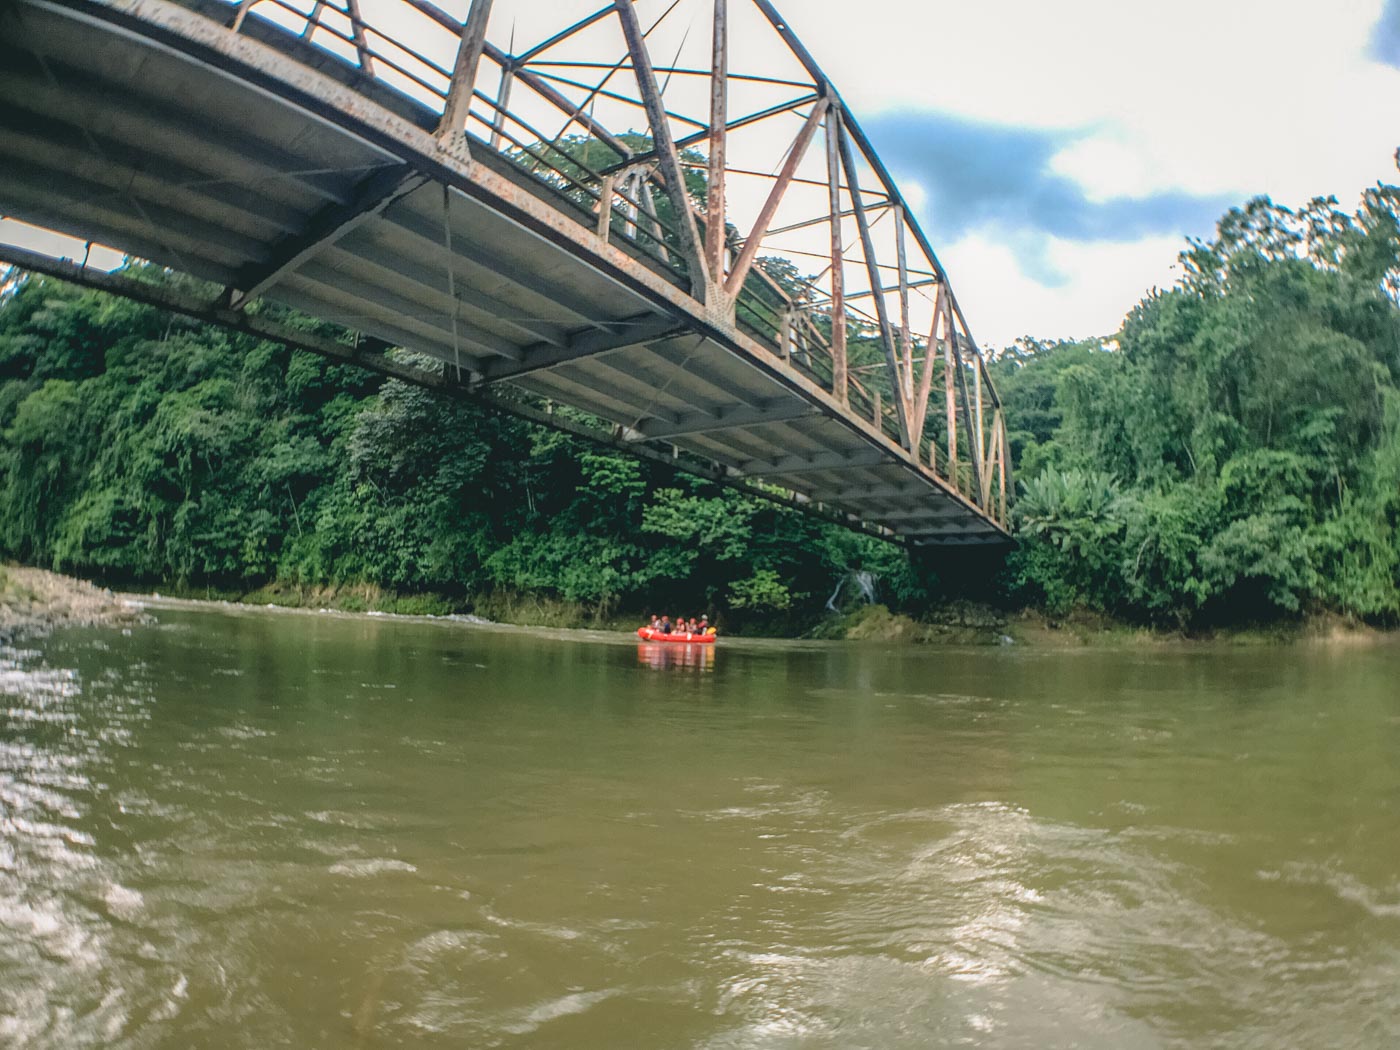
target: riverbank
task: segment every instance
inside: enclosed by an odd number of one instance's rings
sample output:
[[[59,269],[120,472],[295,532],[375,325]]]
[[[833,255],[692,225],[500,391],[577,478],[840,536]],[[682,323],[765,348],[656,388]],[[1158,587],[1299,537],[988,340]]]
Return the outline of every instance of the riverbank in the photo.
[[[44,634],[55,628],[77,626],[114,626],[139,622],[142,616],[139,607],[107,590],[86,582],[44,570],[13,566],[0,567],[0,644],[19,638]]]
[[[1262,646],[1306,643],[1359,646],[1400,642],[1400,631],[1380,629],[1327,614],[1285,623],[1226,628],[1192,634],[1139,627],[1096,614],[1078,613],[1054,619],[1032,609],[1009,613],[981,603],[955,600],[932,608],[917,618],[869,604],[797,630],[728,634],[738,636],[911,645],[1017,645],[1037,649],[1096,648],[1164,648],[1201,645]],[[166,587],[156,595],[194,603],[217,602],[256,608],[274,607],[310,613],[325,612],[461,618],[480,624],[555,630],[631,633],[639,618],[627,612],[604,612],[546,597],[506,594],[480,596],[465,604],[437,594],[404,595],[367,585],[303,587],[275,583],[249,592]],[[66,626],[124,625],[141,621],[142,595],[121,595],[88,582],[39,569],[10,566],[0,568],[0,643]]]

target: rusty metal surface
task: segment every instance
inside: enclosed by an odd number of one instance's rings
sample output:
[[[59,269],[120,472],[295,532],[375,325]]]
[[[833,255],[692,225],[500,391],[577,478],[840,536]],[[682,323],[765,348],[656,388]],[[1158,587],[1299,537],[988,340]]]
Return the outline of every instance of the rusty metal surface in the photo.
[[[570,404],[598,416],[601,438],[908,543],[1003,543],[1008,485],[1006,430],[999,400],[943,269],[842,99],[769,4],[752,0],[622,1],[571,24],[545,25],[537,43],[502,41],[488,0],[474,0],[459,19],[422,0],[387,0],[362,6],[280,0],[19,0],[0,12],[0,212],[44,228],[124,250],[223,287],[199,307],[232,317],[259,295],[446,362],[455,390],[506,399],[548,420],[547,401]],[[769,31],[789,63],[755,67],[751,45],[740,62],[729,42]],[[672,50],[667,17],[683,4],[702,9],[704,33]],[[943,411],[928,412],[933,385],[944,386]]]

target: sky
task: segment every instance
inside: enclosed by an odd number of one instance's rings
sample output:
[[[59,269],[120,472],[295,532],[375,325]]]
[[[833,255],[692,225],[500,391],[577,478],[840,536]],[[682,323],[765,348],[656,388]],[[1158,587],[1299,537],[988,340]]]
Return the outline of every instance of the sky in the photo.
[[[1167,5],[1128,0],[987,0],[977,3],[862,0],[859,20],[841,14],[843,3],[812,0],[789,5],[793,27],[831,74],[908,196],[919,201],[920,218],[948,268],[980,342],[1000,346],[1023,334],[1056,339],[1110,334],[1147,289],[1172,285],[1179,276],[1175,258],[1189,236],[1210,236],[1222,211],[1260,194],[1291,207],[1330,194],[1350,208],[1369,185],[1400,180],[1393,155],[1400,144],[1400,0],[1268,0],[1179,0]]]
[[[1144,293],[1178,280],[1177,256],[1189,237],[1209,237],[1220,214],[1258,194],[1290,206],[1331,194],[1348,208],[1376,181],[1400,181],[1394,157],[1400,142],[1400,0],[1177,0],[1169,5],[1124,0],[776,0],[793,29],[833,80],[899,183],[944,264],[975,336],[983,346],[1002,346],[1025,334],[1044,339],[1110,336]],[[498,15],[522,42],[557,29],[566,6],[590,11],[600,0],[497,0]],[[459,15],[467,0],[440,0]],[[703,23],[705,0],[689,0]]]

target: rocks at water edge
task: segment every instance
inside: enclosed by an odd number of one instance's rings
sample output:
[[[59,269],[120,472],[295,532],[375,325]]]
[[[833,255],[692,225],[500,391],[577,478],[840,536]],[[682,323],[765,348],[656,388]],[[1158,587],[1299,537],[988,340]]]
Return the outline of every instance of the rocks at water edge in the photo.
[[[40,569],[7,566],[0,568],[0,643],[19,637],[41,634],[58,627],[126,624],[138,622],[143,617],[138,607],[107,590],[83,581]]]

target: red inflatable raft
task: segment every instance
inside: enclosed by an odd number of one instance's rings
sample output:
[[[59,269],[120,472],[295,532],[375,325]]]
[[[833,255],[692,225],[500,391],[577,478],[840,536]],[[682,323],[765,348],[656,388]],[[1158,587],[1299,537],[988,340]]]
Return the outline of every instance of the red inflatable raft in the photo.
[[[643,641],[692,644],[715,644],[716,636],[712,634],[673,633],[666,633],[646,627],[638,628],[637,634]]]

